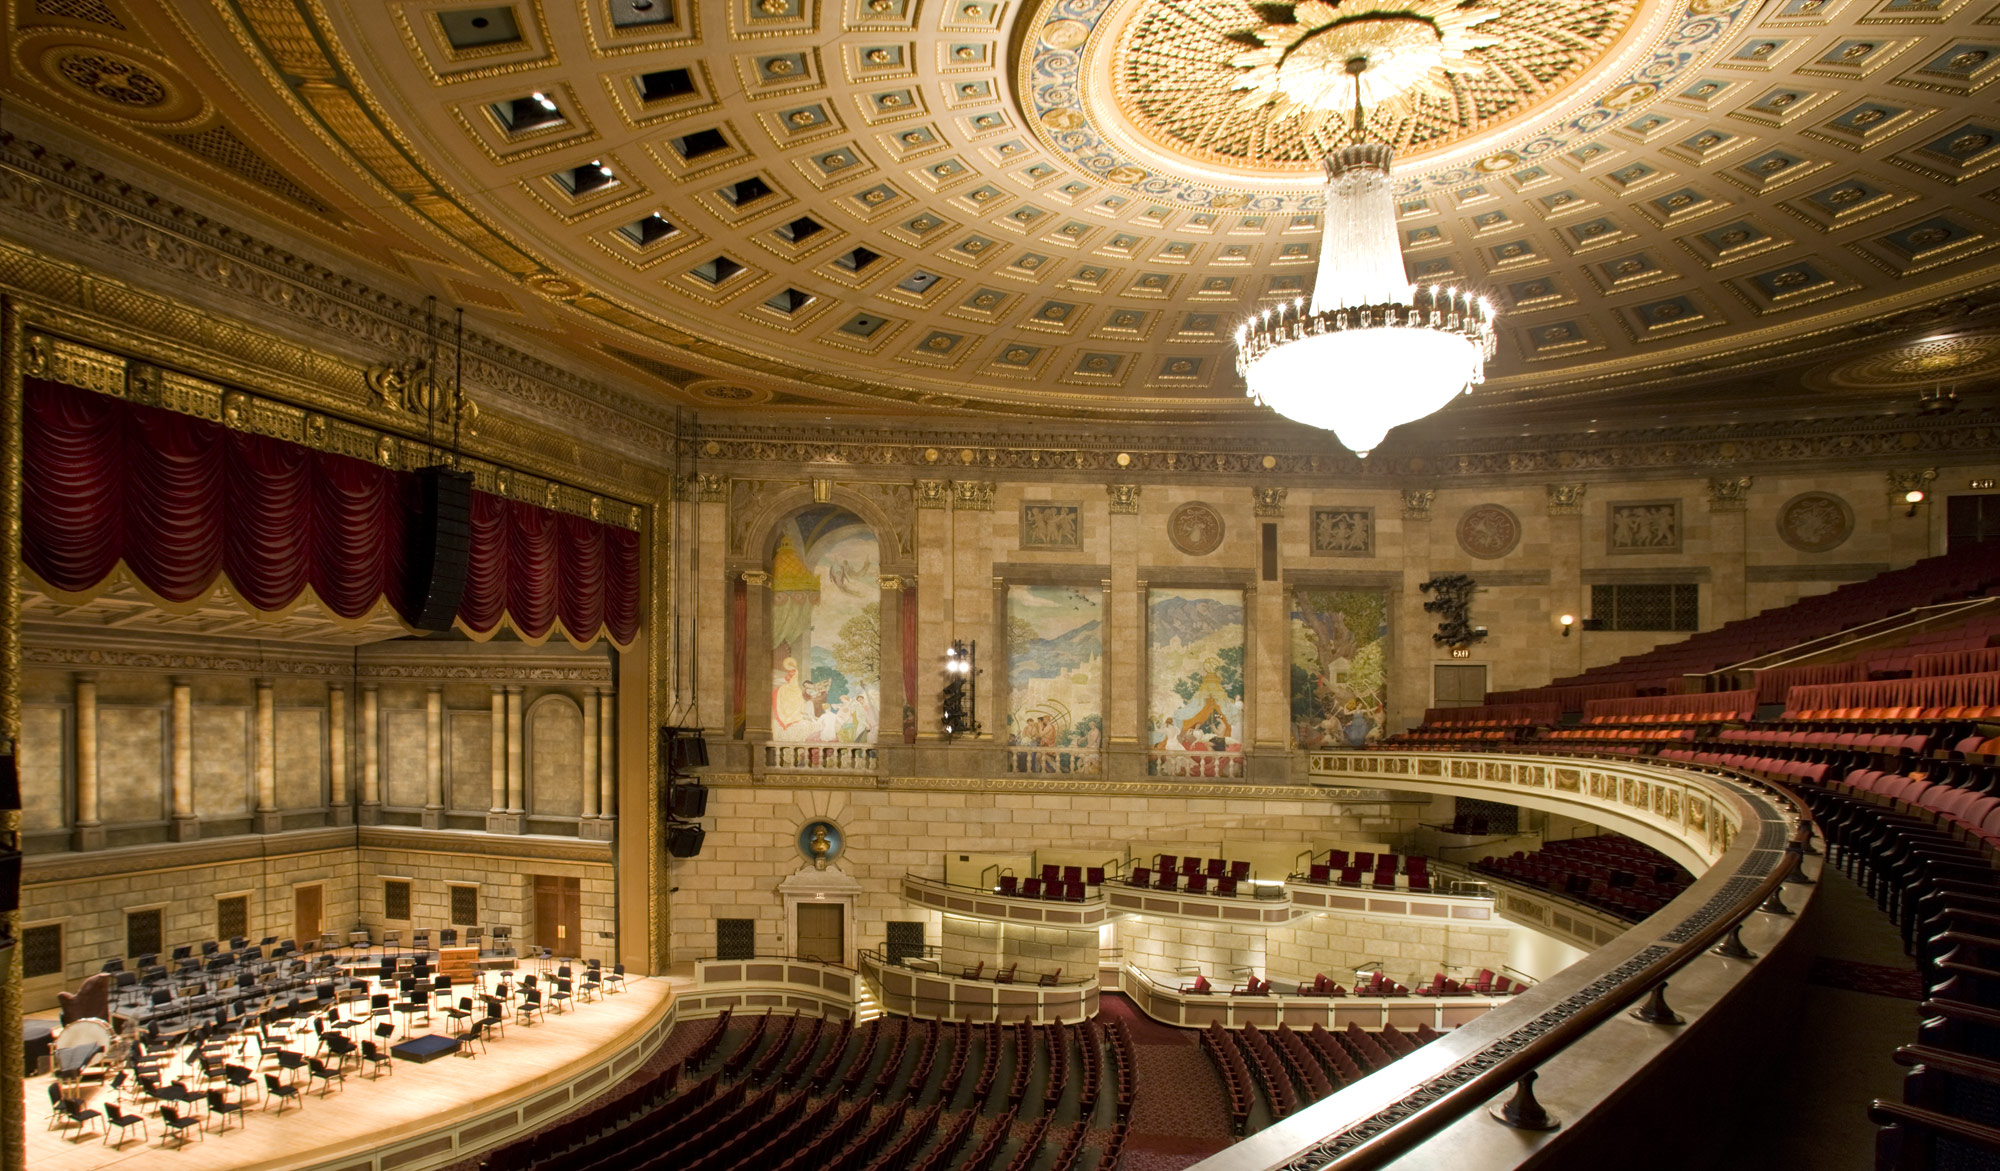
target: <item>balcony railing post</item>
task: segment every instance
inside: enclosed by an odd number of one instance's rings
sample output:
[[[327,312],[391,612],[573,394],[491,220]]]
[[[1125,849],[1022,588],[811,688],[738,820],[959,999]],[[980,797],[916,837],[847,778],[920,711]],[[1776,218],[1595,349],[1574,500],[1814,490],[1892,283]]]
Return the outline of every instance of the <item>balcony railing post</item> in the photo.
[[[1812,885],[1814,880],[1804,872],[1803,861],[1805,854],[1805,841],[1802,839],[1791,842],[1787,847],[1787,853],[1793,856],[1793,866],[1784,878],[1784,882],[1799,885]]]
[[[1684,1024],[1684,1020],[1672,1010],[1665,1000],[1667,981],[1660,981],[1654,985],[1644,1005],[1630,1014],[1632,1018],[1651,1024],[1671,1026]]]
[[[1725,941],[1711,950],[1713,954],[1726,958],[1742,960],[1753,960],[1759,958],[1757,953],[1750,951],[1743,943],[1740,936],[1742,925],[1740,921],[1733,926]]]
[[[1788,916],[1795,914],[1782,900],[1782,885],[1773,888],[1767,900],[1759,909],[1765,912],[1777,915]]]
[[[1516,1129],[1531,1131],[1551,1131],[1562,1125],[1560,1120],[1549,1114],[1536,1098],[1533,1091],[1533,1085],[1538,1076],[1538,1072],[1530,1071],[1522,1076],[1516,1084],[1515,1092],[1508,1101],[1492,1110],[1493,1117],[1505,1124]]]

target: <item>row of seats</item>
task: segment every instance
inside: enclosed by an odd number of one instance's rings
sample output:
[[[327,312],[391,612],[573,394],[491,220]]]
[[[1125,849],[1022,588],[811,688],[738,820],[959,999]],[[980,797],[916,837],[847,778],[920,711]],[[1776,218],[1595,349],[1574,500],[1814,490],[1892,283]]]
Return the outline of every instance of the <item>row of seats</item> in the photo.
[[[1792,747],[1831,747],[1883,752],[1921,754],[1930,750],[1934,742],[1934,736],[1923,732],[1870,732],[1759,726],[1724,730],[1715,737],[1718,742],[1729,744],[1770,745]],[[1974,752],[1982,739],[1973,735]]]
[[[883,1018],[858,1027],[794,1015],[762,1014],[747,1027],[733,1026],[727,1015],[712,1025],[684,1025],[704,1032],[680,1064],[619,1091],[604,1103],[493,1153],[488,1171],[622,1171],[629,1168],[717,1171],[832,1167],[840,1171],[902,1171],[906,1168],[1112,1168],[1121,1156],[1134,1085],[1129,1039],[1096,1023],[1050,1026],[923,1022]],[[1088,1148],[1105,1074],[1107,1049],[1116,1073],[1114,1132],[1091,1160]],[[1075,1104],[1077,1123],[1058,1129],[1051,1119]],[[991,1117],[994,1124],[978,1139],[978,1125]],[[1045,1090],[1030,1096],[1038,1075]]]
[[[1233,1030],[1212,1022],[1201,1034],[1201,1046],[1224,1085],[1229,1102],[1233,1134],[1248,1134],[1260,1099],[1270,1120],[1275,1122],[1406,1055],[1441,1035],[1425,1024],[1408,1033],[1388,1025],[1377,1034],[1350,1023],[1344,1031],[1332,1032],[1317,1024],[1304,1033],[1283,1024],[1273,1031],[1250,1024]]]
[[[1634,840],[1617,835],[1598,836],[1550,842],[1534,852],[1517,851],[1511,857],[1489,857],[1474,863],[1474,870],[1502,879],[1548,890],[1634,922],[1651,915],[1671,902],[1692,880],[1692,876],[1663,854]]]
[[[1239,893],[1242,880],[1228,874],[1212,879],[1205,872],[1182,874],[1170,869],[1163,869],[1155,873],[1151,868],[1142,866],[1134,868],[1126,880],[1127,885],[1165,891],[1181,891],[1191,894],[1210,894],[1223,897],[1236,897]]]
[[[1898,1047],[1894,1060],[1908,1068],[1901,1102],[1875,1100],[1868,1113],[1879,1126],[1875,1156],[1878,1171],[1980,1170],[2000,1166],[2000,862],[2000,795],[1951,783],[1966,774],[1901,772],[1863,766],[1803,789],[1824,837],[1827,863],[1847,871],[1899,928],[1923,989],[1922,1014],[1913,1044]]]

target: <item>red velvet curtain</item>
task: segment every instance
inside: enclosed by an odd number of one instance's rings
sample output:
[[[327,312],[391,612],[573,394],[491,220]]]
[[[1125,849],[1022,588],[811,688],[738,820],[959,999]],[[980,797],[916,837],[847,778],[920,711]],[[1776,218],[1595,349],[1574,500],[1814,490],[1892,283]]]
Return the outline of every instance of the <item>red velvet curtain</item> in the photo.
[[[170,602],[192,601],[211,589],[220,574],[257,610],[282,611],[309,585],[330,611],[349,619],[363,617],[384,597],[406,617],[412,608],[406,554],[420,493],[415,475],[60,384],[30,379],[24,387],[23,560],[53,589],[80,594],[102,583],[121,560],[142,584]],[[589,641],[602,628],[626,644],[638,633],[640,588],[637,533],[475,492],[470,570],[459,617],[475,633],[491,632],[506,614],[528,638],[543,638],[558,619],[574,638]]]

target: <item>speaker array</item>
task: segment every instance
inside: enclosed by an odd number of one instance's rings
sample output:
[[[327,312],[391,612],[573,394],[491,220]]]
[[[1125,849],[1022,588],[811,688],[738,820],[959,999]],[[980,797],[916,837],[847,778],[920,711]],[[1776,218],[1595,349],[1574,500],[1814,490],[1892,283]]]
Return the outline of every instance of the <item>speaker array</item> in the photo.
[[[407,617],[419,631],[449,632],[457,615],[465,587],[470,544],[471,473],[438,466],[419,468],[420,510],[409,530],[408,569],[412,614]]]
[[[709,789],[690,774],[709,763],[708,748],[701,728],[669,725],[659,729],[659,758],[665,775],[662,795],[667,824],[666,838],[669,855],[678,858],[694,857],[698,854],[704,839],[704,829],[694,821],[705,815]]]

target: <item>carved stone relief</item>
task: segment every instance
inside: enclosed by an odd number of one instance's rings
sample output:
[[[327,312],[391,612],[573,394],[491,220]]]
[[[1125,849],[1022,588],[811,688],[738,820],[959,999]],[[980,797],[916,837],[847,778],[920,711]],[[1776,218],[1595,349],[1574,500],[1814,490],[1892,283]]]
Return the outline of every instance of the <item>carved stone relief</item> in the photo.
[[[1022,503],[1020,523],[1020,548],[1024,550],[1067,551],[1081,549],[1081,505],[1077,503],[1035,501]]]
[[[1316,556],[1368,556],[1374,553],[1375,528],[1373,507],[1336,506],[1332,507],[1314,507],[1311,511],[1311,553]]]
[[[1481,559],[1499,559],[1512,552],[1518,544],[1521,536],[1521,527],[1518,518],[1504,506],[1489,503],[1474,507],[1462,515],[1457,525],[1456,536],[1460,548],[1470,556]]]
[[[1841,497],[1825,492],[1811,491],[1794,496],[1779,511],[1777,529],[1781,539],[1794,548],[1809,553],[1827,552],[1843,544],[1852,533],[1855,524],[1852,509]]]
[[[1182,505],[1170,515],[1167,528],[1169,539],[1178,550],[1190,556],[1200,556],[1213,552],[1221,544],[1225,530],[1224,522],[1215,508],[1203,502],[1193,501]]]
[[[1611,553],[1677,553],[1683,548],[1679,500],[1652,500],[1646,501],[1612,502],[1607,507],[1607,547]]]

